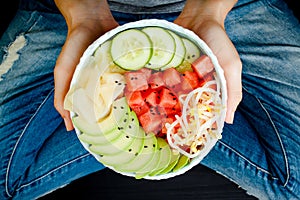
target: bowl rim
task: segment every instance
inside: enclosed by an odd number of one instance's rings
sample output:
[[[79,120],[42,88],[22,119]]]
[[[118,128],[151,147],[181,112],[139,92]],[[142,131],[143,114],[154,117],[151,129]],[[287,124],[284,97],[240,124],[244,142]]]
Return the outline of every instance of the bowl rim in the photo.
[[[220,66],[217,58],[212,51],[205,42],[201,39],[192,31],[176,24],[162,19],[143,19],[136,21],[127,23],[119,26],[107,32],[98,38],[92,43],[88,47],[84,52],[76,68],[72,78],[70,88],[76,84],[77,78],[81,70],[81,69],[85,67],[86,60],[92,55],[99,46],[111,38],[118,33],[128,29],[136,28],[140,28],[152,26],[168,29],[184,37],[189,39],[193,42],[208,56],[209,56],[214,66],[217,75],[221,82],[222,104],[224,108],[220,115],[220,119],[223,123],[225,120],[227,93],[226,82],[223,69]],[[201,161],[210,151],[215,145],[218,140],[213,138],[210,144],[204,148],[201,154],[190,161],[190,163],[179,170],[175,172],[171,172],[164,174],[153,176],[146,176],[142,179],[157,180],[165,179],[177,176],[183,174],[201,162]],[[109,168],[118,173],[128,176],[134,177],[136,175],[133,173],[129,173],[121,172],[115,169],[111,166],[102,165]],[[79,140],[86,150],[90,153],[96,158],[99,156],[95,154],[88,149],[88,145],[80,140]],[[81,133],[74,125],[74,127],[77,135]],[[74,117],[75,113],[71,112],[71,117]],[[220,130],[224,129],[222,124],[222,126]]]

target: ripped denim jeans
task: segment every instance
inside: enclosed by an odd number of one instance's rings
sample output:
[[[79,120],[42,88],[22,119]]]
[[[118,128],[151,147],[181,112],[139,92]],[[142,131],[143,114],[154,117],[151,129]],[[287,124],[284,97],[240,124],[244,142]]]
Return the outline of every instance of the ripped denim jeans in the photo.
[[[234,181],[251,195],[255,196],[261,199],[300,199],[300,85],[300,26],[298,21],[282,0],[240,0],[227,17],[225,25],[226,31],[236,47],[243,63],[243,99],[236,113],[234,124],[225,124],[223,137],[201,163]],[[62,119],[53,106],[53,68],[66,38],[67,28],[64,19],[55,8],[54,3],[50,1],[28,1],[20,8],[11,24],[0,40],[0,180],[0,199],[34,199],[66,185],[74,180],[105,168],[102,164],[98,162],[83,148],[74,132],[66,132]],[[114,16],[121,24],[131,21],[147,18],[162,18],[171,21],[175,19],[178,14],[142,15],[130,15],[113,12]]]

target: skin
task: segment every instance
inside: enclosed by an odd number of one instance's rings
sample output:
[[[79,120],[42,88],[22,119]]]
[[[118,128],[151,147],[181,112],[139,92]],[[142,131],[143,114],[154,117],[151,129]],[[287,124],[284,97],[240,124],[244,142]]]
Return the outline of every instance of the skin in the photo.
[[[70,112],[64,109],[64,100],[69,88],[73,73],[85,49],[95,40],[106,32],[118,26],[118,24],[113,17],[106,0],[54,0],[57,6],[65,18],[68,28],[68,33],[67,38],[60,54],[57,60],[54,72],[55,87],[54,102],[55,107],[64,120],[66,128],[69,131],[74,129],[70,116]],[[175,23],[193,31],[207,43],[217,57],[221,66],[224,71],[228,92],[227,111],[225,121],[230,124],[233,123],[234,113],[242,97],[242,91],[241,76],[242,64],[236,49],[227,35],[224,26],[224,22],[227,15],[238,0],[187,0],[186,4],[182,12],[174,22]]]

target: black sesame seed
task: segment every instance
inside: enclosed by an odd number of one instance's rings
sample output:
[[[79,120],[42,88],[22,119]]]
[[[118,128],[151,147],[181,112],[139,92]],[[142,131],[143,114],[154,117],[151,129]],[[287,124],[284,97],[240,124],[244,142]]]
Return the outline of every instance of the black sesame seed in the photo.
[[[147,144],[146,146],[145,144],[144,148],[148,148]]]

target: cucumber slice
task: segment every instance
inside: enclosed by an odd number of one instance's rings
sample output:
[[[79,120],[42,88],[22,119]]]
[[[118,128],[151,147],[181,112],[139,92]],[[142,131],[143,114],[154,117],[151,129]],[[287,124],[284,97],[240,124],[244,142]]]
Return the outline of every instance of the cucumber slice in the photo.
[[[147,64],[151,57],[152,53],[152,44],[150,38],[143,32],[137,29],[130,29],[119,33],[112,39],[110,52],[113,60],[117,65],[124,69],[129,70],[135,70],[139,69],[143,67]]]
[[[152,42],[153,46],[153,52],[152,56],[150,60],[147,64],[146,67],[152,69],[158,69],[166,65],[171,61],[174,56],[176,47],[175,41],[172,35],[166,30],[162,28],[158,27],[148,27],[141,30],[146,33],[150,38]]]
[[[191,41],[185,38],[182,38],[182,40],[186,49],[186,51],[185,60],[186,60],[190,63],[191,63],[197,59],[198,58],[199,58],[201,53],[199,48]]]
[[[162,68],[162,70],[164,70],[168,68],[173,67],[175,68],[181,65],[184,60],[186,52],[186,50],[183,42],[181,37],[180,37],[175,33],[171,31],[168,31],[173,37],[175,41],[176,47],[175,53],[173,58],[167,65]]]
[[[111,45],[111,41],[109,40],[99,46],[95,51],[93,55],[93,56],[95,60],[95,65],[98,70],[99,70],[101,74],[105,71],[106,71],[109,66],[113,64],[113,61],[111,57],[110,50]]]

